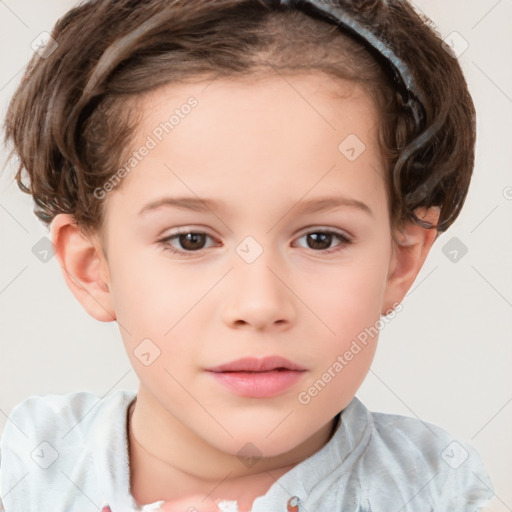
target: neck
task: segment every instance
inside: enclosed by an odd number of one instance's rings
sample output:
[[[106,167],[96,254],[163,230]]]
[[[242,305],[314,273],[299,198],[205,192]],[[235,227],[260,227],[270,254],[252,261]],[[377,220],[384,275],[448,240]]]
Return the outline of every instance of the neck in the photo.
[[[202,496],[201,505],[205,507],[204,496],[212,504],[222,500],[237,500],[239,505],[239,512],[250,510],[255,499],[265,494],[274,482],[300,462],[326,444],[333,434],[338,421],[333,420],[311,438],[305,442],[305,446],[291,452],[274,457],[262,458],[253,466],[240,464],[238,455],[220,452],[192,433],[180,424],[162,439],[162,435],[157,439],[157,432],[163,432],[162,425],[154,424],[148,430],[144,418],[150,417],[144,410],[144,404],[137,400],[131,404],[128,413],[128,428],[131,494],[140,505],[162,500],[169,502],[177,502],[191,496]]]

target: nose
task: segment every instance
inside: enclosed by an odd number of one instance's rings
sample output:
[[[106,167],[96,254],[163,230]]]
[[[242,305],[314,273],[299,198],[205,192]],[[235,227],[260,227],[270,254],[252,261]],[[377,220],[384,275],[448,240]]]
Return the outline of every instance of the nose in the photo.
[[[264,251],[262,255],[254,262],[248,263],[242,260],[237,261],[224,288],[224,296],[222,317],[225,323],[234,329],[244,327],[259,330],[286,329],[295,322],[296,313],[294,301],[295,296],[287,281],[285,274],[275,260],[271,258],[268,251]]]

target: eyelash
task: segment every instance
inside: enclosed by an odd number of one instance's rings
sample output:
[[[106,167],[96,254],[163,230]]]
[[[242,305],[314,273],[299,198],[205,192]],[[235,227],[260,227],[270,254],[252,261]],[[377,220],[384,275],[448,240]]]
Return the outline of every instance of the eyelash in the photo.
[[[158,240],[159,245],[166,251],[168,251],[173,254],[183,255],[185,257],[191,257],[194,255],[198,254],[207,249],[201,249],[194,251],[185,251],[176,249],[169,244],[170,241],[179,237],[179,236],[188,234],[205,235],[213,239],[209,234],[201,231],[182,231]],[[319,250],[309,249],[316,253],[323,254],[331,254],[341,250],[352,243],[352,241],[347,235],[331,230],[311,230],[301,235],[299,239],[312,234],[328,234],[333,235],[340,240],[340,243],[329,249]]]

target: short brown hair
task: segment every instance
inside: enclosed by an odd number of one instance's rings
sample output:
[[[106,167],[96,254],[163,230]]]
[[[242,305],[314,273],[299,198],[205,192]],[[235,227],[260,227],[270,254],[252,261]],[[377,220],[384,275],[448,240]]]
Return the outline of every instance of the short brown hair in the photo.
[[[57,22],[51,34],[59,46],[46,59],[34,54],[8,109],[5,124],[5,141],[11,140],[20,160],[15,179],[22,190],[33,195],[36,215],[47,224],[59,213],[71,213],[79,225],[94,229],[101,227],[104,201],[99,201],[93,192],[107,182],[118,169],[136,127],[136,100],[143,94],[166,84],[208,76],[240,78],[271,71],[307,72],[313,70],[361,84],[375,102],[381,115],[379,137],[387,165],[391,224],[395,226],[408,219],[416,219],[414,209],[420,206],[439,206],[441,210],[437,231],[446,230],[458,215],[466,197],[474,164],[475,112],[462,71],[456,59],[445,51],[439,36],[428,19],[416,13],[407,2],[400,0],[330,0],[331,5],[339,5],[362,24],[375,30],[393,47],[410,69],[425,98],[425,126],[419,132],[398,100],[395,84],[368,48],[332,24],[311,17],[297,10],[280,8],[276,0],[175,0],[171,2],[156,0],[91,0],[73,9]],[[24,185],[22,175],[25,169],[30,182]]]

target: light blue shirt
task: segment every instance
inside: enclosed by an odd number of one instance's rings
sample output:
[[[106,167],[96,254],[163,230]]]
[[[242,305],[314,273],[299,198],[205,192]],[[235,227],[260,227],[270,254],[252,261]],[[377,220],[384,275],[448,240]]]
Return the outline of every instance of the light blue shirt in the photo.
[[[355,397],[342,413],[340,426],[326,445],[278,479],[265,494],[254,501],[251,512],[286,512],[289,498],[298,498],[300,512],[471,512],[479,510],[494,496],[492,483],[478,453],[469,445],[453,437],[437,426],[404,416],[371,412]],[[120,390],[102,398],[87,392],[30,397],[16,406],[11,413],[0,442],[0,494],[5,512],[98,512],[108,505],[112,512],[154,511],[159,502],[139,508],[130,493],[127,429],[127,411],[137,392]]]

